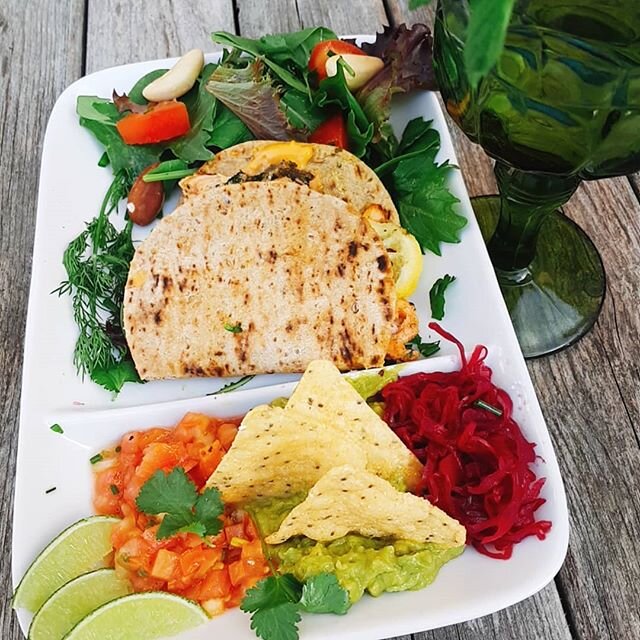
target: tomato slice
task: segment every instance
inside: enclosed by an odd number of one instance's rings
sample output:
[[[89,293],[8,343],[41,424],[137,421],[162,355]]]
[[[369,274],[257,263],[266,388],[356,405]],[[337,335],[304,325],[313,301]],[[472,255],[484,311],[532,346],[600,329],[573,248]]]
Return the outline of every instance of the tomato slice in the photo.
[[[319,80],[323,80],[327,77],[326,68],[327,59],[332,55],[346,54],[365,55],[363,51],[356,46],[347,42],[340,40],[327,40],[319,43],[313,48],[308,65],[309,70],[316,72]]]
[[[346,124],[343,115],[338,112],[319,126],[308,138],[309,142],[331,145],[344,149],[348,149],[348,138]]]
[[[160,142],[181,136],[188,132],[190,128],[189,116],[185,103],[176,100],[162,102],[152,105],[145,113],[131,113],[117,122],[116,126],[125,143],[131,145],[147,144]]]

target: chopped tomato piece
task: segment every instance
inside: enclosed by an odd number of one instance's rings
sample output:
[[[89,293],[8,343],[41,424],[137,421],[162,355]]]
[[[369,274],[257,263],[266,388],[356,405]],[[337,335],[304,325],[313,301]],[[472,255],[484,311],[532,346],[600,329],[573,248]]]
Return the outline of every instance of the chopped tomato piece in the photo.
[[[340,40],[327,40],[317,44],[312,51],[309,62],[308,67],[311,71],[315,71],[319,80],[327,78],[326,63],[330,56],[342,54],[365,55],[363,51],[353,44]]]
[[[309,142],[332,145],[342,149],[348,149],[348,139],[347,130],[344,118],[341,113],[337,113],[319,126],[309,137]]]
[[[126,144],[135,145],[156,143],[182,136],[190,130],[189,116],[186,105],[182,102],[173,100],[153,104],[143,113],[130,113],[116,123],[118,131]]]
[[[112,540],[115,551],[114,562],[119,574],[127,577],[135,591],[164,590],[198,601],[212,614],[239,605],[246,591],[269,572],[257,531],[248,514],[240,510],[228,508],[222,516],[223,526],[219,534],[204,539],[193,533],[182,533],[158,540],[157,535],[162,517],[139,512],[135,501],[142,485],[158,470],[167,473],[177,466],[185,469],[199,491],[203,490],[209,477],[233,442],[241,418],[220,420],[193,413],[185,416],[175,429],[158,428],[127,434],[109,456],[110,466],[96,469],[94,503],[98,513],[117,515],[123,518],[114,528]]]

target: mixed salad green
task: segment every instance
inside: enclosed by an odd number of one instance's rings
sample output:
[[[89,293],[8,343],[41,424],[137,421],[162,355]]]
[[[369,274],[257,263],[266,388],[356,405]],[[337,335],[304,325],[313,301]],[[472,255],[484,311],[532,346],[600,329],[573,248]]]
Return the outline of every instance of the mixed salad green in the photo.
[[[180,108],[188,118],[188,130],[176,137],[147,144],[125,142],[123,123],[152,112],[159,117],[156,103],[148,103],[143,94],[146,88],[168,70],[159,69],[145,75],[125,94],[108,97],[80,96],[77,101],[78,121],[105,147],[99,165],[110,167],[114,176],[99,213],[68,247],[63,257],[67,278],[56,292],[71,295],[79,335],[73,359],[79,372],[116,394],[126,381],[139,381],[127,347],[120,320],[122,298],[129,262],[133,255],[130,219],[119,232],[109,218],[137,181],[148,185],[159,182],[167,195],[177,183],[220,150],[253,138],[326,142],[343,146],[374,168],[387,187],[397,207],[402,225],[416,237],[422,249],[439,255],[441,242],[456,242],[467,220],[455,212],[456,199],[445,185],[451,165],[435,161],[441,143],[437,130],[420,118],[411,121],[398,141],[389,121],[392,96],[420,89],[434,89],[430,31],[425,25],[388,27],[371,42],[359,46],[343,41],[342,47],[382,60],[380,70],[357,89],[349,88],[354,69],[340,57],[335,75],[326,77],[315,58],[326,42],[341,42],[331,30],[321,27],[251,39],[224,32],[212,33],[213,41],[227,47],[219,62],[204,65],[192,89],[168,106]],[[325,47],[323,61],[333,53]]]

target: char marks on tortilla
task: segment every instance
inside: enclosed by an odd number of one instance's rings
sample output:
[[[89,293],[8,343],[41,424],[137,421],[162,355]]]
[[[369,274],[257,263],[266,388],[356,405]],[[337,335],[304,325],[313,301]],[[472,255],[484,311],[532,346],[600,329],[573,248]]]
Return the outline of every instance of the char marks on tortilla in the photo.
[[[270,372],[302,372],[313,359],[329,359],[342,371],[382,366],[392,333],[395,310],[395,290],[388,256],[378,235],[346,202],[295,183],[280,181],[219,186],[189,197],[169,216],[160,221],[146,240],[137,248],[126,285],[123,315],[125,333],[136,367],[142,379],[243,375]]]

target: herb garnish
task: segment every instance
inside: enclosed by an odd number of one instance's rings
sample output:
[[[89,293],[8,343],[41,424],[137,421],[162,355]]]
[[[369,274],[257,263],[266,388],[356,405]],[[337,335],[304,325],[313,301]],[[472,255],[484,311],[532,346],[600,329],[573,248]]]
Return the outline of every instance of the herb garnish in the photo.
[[[467,219],[455,212],[455,206],[460,201],[449,191],[446,181],[453,166],[446,161],[440,165],[434,160],[440,149],[440,135],[432,126],[431,121],[427,122],[420,118],[415,118],[407,124],[396,154],[393,158],[378,167],[375,171],[383,180],[390,191],[398,210],[402,226],[415,236],[423,251],[429,250],[437,255],[441,255],[440,246],[441,242],[452,243],[460,243],[459,233],[467,225]]]
[[[120,313],[129,269],[129,264],[135,253],[131,237],[131,222],[126,223],[123,231],[118,231],[109,220],[109,214],[126,195],[130,186],[129,174],[122,169],[116,175],[105,196],[99,215],[86,225],[85,230],[72,241],[64,252],[63,263],[68,277],[53,293],[71,295],[74,319],[79,330],[74,353],[74,364],[81,375],[88,375],[93,381],[114,392],[118,392],[126,381],[140,382],[128,349],[121,325]]]
[[[443,320],[445,313],[445,292],[449,286],[456,280],[456,277],[447,274],[443,277],[436,280],[429,293],[432,318],[439,320]]]
[[[194,483],[190,480],[183,468],[177,467],[167,474],[160,470],[156,471],[142,487],[136,500],[137,508],[144,513],[152,515],[165,514],[156,535],[158,539],[166,538],[178,533],[191,532],[201,537],[217,535],[223,527],[220,518],[224,508],[219,491],[212,487],[199,494]]]
[[[235,333],[239,333],[243,331],[240,321],[237,324],[233,325],[229,323],[224,323],[224,328],[225,330],[235,334]]]
[[[97,453],[99,454],[96,454],[90,458],[90,463],[93,465],[103,460],[103,456],[101,453]]]
[[[254,375],[248,375],[242,377],[237,381],[226,384],[219,389],[213,392],[205,395],[209,396],[227,393],[235,390],[247,384],[251,380],[256,376]]]
[[[499,418],[503,415],[503,411],[500,409],[482,400],[478,399],[473,404],[473,406],[488,411]]]
[[[240,605],[240,609],[251,614],[251,627],[261,640],[297,640],[301,612],[344,614],[351,607],[347,591],[340,586],[334,574],[322,573],[308,579],[305,583],[301,583],[292,574],[273,575],[263,579],[247,592]]]
[[[431,356],[440,350],[439,341],[427,343],[424,343],[420,335],[416,335],[413,339],[406,343],[405,346],[409,351],[416,351],[424,358]]]
[[[50,430],[54,432],[59,434],[63,434],[64,432],[63,428],[58,424],[57,423],[50,426]]]

